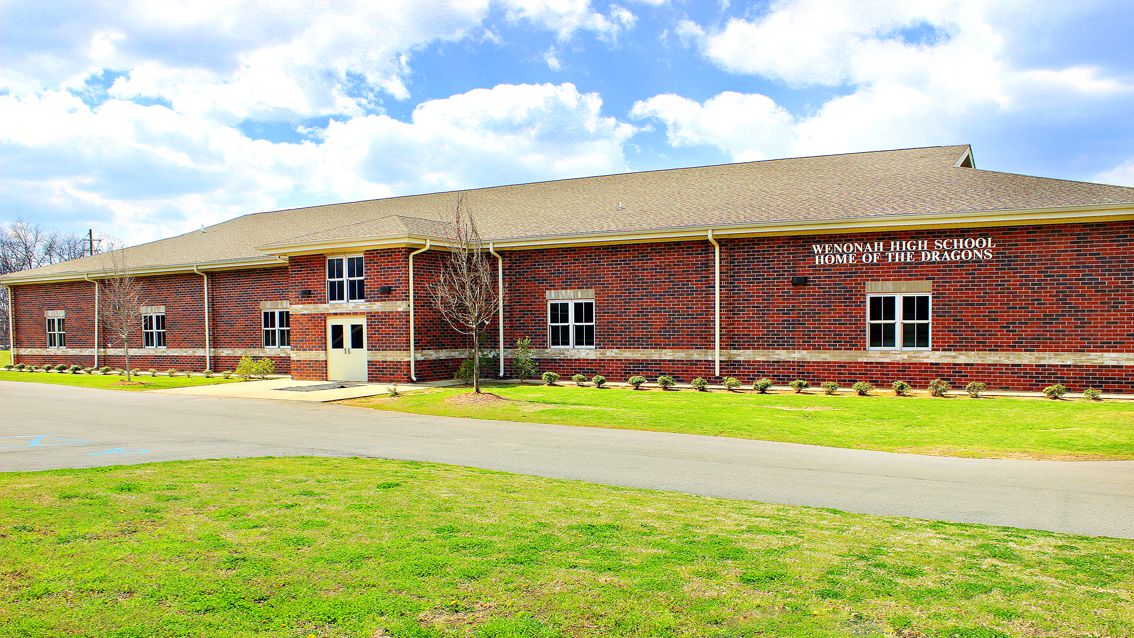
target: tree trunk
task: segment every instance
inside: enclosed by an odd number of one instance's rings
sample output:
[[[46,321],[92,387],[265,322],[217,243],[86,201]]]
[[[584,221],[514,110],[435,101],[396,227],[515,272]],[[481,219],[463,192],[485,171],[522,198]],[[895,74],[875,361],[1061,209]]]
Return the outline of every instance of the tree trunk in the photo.
[[[474,393],[481,393],[480,380],[480,367],[479,354],[480,350],[479,337],[479,331],[474,331],[473,339],[474,343],[473,356],[473,375]]]
[[[128,345],[124,345],[124,355],[125,361],[126,379],[127,383],[131,383],[131,371],[129,363],[129,349]]]

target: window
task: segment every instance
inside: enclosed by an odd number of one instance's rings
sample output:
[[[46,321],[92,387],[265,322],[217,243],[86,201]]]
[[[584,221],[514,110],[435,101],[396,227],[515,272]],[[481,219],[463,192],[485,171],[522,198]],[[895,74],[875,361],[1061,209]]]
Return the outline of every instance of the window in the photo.
[[[146,348],[166,348],[166,316],[164,312],[160,313],[151,313],[143,314],[143,346]]]
[[[905,295],[878,295],[868,296],[867,324],[868,349],[930,349],[930,296],[922,294],[907,294]]]
[[[553,348],[593,348],[595,344],[594,300],[576,301],[555,301],[549,302],[549,345]]]
[[[327,301],[332,302],[338,302],[361,301],[365,299],[365,286],[364,261],[362,256],[351,256],[349,257],[336,257],[327,259]]]
[[[65,319],[62,317],[47,317],[46,322],[47,348],[65,348]]]
[[[262,318],[263,344],[265,348],[290,348],[290,325],[289,310],[268,310],[262,312]]]

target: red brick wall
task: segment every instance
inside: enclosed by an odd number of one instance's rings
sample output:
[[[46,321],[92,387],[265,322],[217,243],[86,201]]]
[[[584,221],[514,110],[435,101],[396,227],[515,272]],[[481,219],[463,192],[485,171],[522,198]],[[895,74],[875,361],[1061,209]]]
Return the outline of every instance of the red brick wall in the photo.
[[[284,267],[273,268],[209,273],[210,313],[210,341],[214,353],[223,348],[258,349],[263,347],[261,301],[287,301],[289,297],[289,282],[288,269]],[[278,373],[289,373],[291,358],[288,349],[268,349]],[[235,369],[241,357],[214,354],[212,364],[213,368],[218,371]]]

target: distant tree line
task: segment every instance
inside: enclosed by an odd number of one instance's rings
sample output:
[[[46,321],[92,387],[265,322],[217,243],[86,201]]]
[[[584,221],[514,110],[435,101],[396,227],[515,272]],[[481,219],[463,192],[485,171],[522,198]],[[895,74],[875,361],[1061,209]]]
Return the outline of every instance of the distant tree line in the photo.
[[[49,231],[38,224],[18,220],[0,226],[0,275],[30,269],[74,259],[89,254],[89,243],[87,237],[80,234]],[[10,344],[8,318],[9,301],[7,287],[0,287],[0,345]]]

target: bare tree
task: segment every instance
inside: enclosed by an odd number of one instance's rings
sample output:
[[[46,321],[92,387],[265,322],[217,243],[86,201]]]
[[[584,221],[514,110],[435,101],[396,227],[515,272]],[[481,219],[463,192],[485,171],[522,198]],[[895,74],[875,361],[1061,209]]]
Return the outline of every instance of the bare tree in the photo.
[[[493,318],[498,299],[490,260],[485,246],[469,211],[464,196],[459,195],[452,221],[448,225],[446,236],[449,251],[442,264],[439,276],[429,287],[434,304],[450,327],[459,333],[470,337],[473,345],[473,383],[475,393],[481,392],[480,377],[480,337]]]
[[[108,253],[108,277],[100,281],[100,307],[98,311],[102,325],[109,335],[121,341],[125,360],[126,381],[131,382],[130,355],[130,339],[141,328],[143,299],[140,286],[136,279],[128,274],[124,250],[117,250]]]

